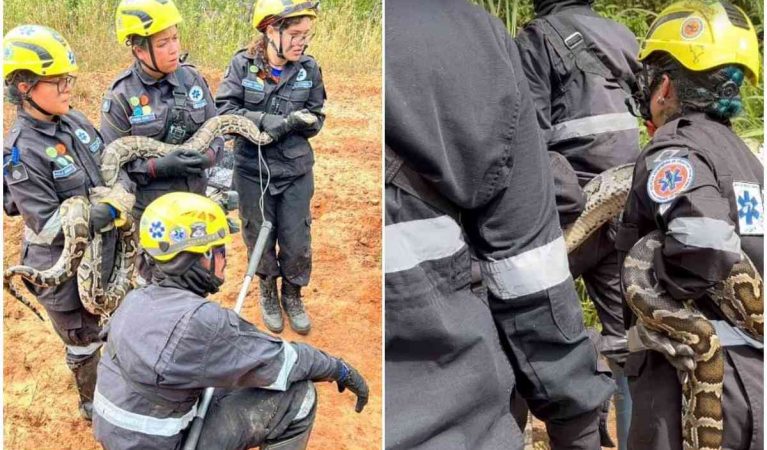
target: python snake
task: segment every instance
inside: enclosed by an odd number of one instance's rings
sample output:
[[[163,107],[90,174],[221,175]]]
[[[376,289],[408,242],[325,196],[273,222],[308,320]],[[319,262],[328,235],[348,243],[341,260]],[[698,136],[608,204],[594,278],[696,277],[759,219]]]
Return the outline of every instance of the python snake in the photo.
[[[118,238],[116,264],[112,271],[106,289],[101,284],[101,235],[95,232],[92,240],[89,222],[90,203],[100,198],[118,198],[126,211],[130,211],[135,200],[134,196],[126,192],[117,182],[120,169],[124,164],[139,158],[161,157],[178,148],[192,149],[205,153],[214,138],[227,134],[237,134],[256,144],[264,145],[271,142],[271,138],[260,130],[252,121],[242,116],[224,115],[209,119],[188,141],[180,145],[171,145],[147,137],[129,136],[118,139],[109,144],[102,153],[100,172],[106,187],[94,188],[90,199],[80,196],[68,198],[60,205],[61,229],[64,236],[64,248],[60,257],[49,269],[41,270],[22,265],[10,267],[3,273],[3,285],[13,296],[27,306],[42,320],[40,313],[13,283],[13,278],[18,276],[37,286],[44,287],[56,286],[77,275],[79,295],[84,307],[91,313],[105,317],[111,314],[132,287],[137,249],[136,222],[128,213],[125,224],[118,229]]]
[[[713,325],[695,306],[693,301],[680,302],[670,297],[659,284],[653,270],[653,254],[662,244],[663,232],[654,231],[638,241],[627,255],[622,270],[626,302],[643,325],[693,349],[696,366],[692,372],[682,374],[682,424],[684,450],[721,450],[723,427],[721,396],[723,387],[724,369],[723,351]],[[742,258],[732,269],[728,278],[709,289],[707,294],[719,308],[730,323],[758,340],[763,342],[763,284],[761,276],[747,256],[742,253]],[[621,213],[631,187],[633,165],[624,165],[603,172],[583,187],[588,200],[583,213],[564,233],[569,253],[586,241],[589,236]]]

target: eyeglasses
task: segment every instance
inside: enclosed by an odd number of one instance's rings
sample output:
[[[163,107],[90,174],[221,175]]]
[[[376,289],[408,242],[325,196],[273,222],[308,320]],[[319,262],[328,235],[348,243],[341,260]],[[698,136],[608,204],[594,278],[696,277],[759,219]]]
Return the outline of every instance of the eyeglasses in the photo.
[[[68,75],[60,78],[48,79],[42,79],[38,80],[39,83],[56,84],[58,93],[61,94],[65,92],[69,88],[73,88],[76,82],[77,77],[72,75]]]
[[[290,39],[290,45],[305,45],[310,43],[314,36],[314,32],[298,35],[289,35]]]

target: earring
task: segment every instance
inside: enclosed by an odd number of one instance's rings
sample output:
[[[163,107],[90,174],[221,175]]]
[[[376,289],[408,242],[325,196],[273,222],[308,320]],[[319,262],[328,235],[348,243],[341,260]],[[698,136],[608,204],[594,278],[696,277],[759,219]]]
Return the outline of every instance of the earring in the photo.
[[[665,102],[665,98],[663,97],[658,97],[657,102],[658,104],[663,105]]]

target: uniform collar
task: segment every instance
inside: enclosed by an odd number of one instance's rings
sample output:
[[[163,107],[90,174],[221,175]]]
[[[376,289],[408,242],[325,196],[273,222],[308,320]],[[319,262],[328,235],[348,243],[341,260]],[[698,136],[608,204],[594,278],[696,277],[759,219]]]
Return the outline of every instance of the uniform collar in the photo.
[[[149,86],[157,84],[163,81],[166,81],[170,84],[175,87],[179,86],[178,80],[175,72],[167,75],[160,79],[156,79],[152,77],[142,69],[140,62],[136,60],[131,68],[133,72],[145,86]],[[181,70],[180,64],[176,71]]]
[[[59,127],[60,121],[60,117],[56,116],[54,117],[54,121],[44,121],[36,119],[28,113],[22,108],[18,108],[18,112],[17,116],[19,120],[23,121],[25,125],[48,136],[54,137]]]

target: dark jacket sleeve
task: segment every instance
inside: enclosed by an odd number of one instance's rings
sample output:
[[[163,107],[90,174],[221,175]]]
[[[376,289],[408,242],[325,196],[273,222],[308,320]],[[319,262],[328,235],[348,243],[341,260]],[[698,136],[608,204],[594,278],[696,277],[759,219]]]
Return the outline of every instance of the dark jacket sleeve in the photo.
[[[23,143],[19,148],[21,157],[20,161],[27,175],[26,179],[14,181],[9,178],[7,188],[12,198],[23,218],[26,226],[36,233],[40,233],[51,218],[56,214],[61,203],[57,194],[48,159],[44,158],[38,153],[29,148],[24,148]]]
[[[555,201],[561,227],[563,228],[575,221],[582,212],[586,203],[586,198],[585,194],[580,186],[576,173],[572,166],[563,155],[555,152],[548,152],[550,168],[553,177],[554,185]]]
[[[197,310],[191,319],[188,329],[177,348],[175,359],[187,361],[200,361],[197,365],[177,364],[172,366],[173,373],[168,375],[175,381],[187,380],[188,387],[256,387],[283,391],[289,388],[292,382],[304,380],[326,380],[332,378],[337,370],[336,359],[308,345],[291,343],[259,331],[255,326],[238,316],[234,311],[222,308],[215,303],[208,303]]]
[[[544,141],[548,141],[548,136],[551,129],[551,114],[552,94],[551,90],[553,73],[549,47],[541,30],[533,24],[521,30],[515,40],[518,46],[523,70],[528,82],[529,90],[536,112],[538,122]]]
[[[324,124],[325,116],[324,109],[324,105],[326,98],[326,91],[324,85],[321,68],[315,63],[315,68],[312,83],[312,87],[307,101],[303,107],[313,113],[318,118],[317,123],[310,128],[296,132],[306,138],[310,138],[316,136],[319,132]]]
[[[236,55],[230,62],[225,72],[225,76],[222,80],[218,88],[215,99],[215,104],[219,115],[230,114],[242,115],[247,117],[249,110],[244,107],[244,88],[242,84],[243,77],[242,58]]]
[[[660,282],[673,297],[681,300],[703,296],[706,289],[727,278],[733,266],[740,258],[740,240],[729,214],[730,208],[728,199],[723,197],[711,162],[701,153],[692,150],[681,158],[689,162],[693,172],[691,185],[668,202],[660,203],[652,200],[648,192],[650,185],[647,180],[653,174],[646,168],[638,172],[641,203],[649,208],[648,215],[652,217],[665,234],[663,245],[655,254],[655,270]],[[645,161],[651,161],[666,148],[654,148],[645,155]],[[653,163],[663,172],[663,161]]]

